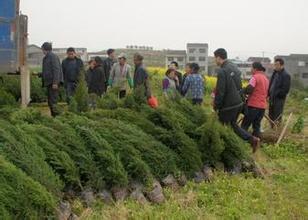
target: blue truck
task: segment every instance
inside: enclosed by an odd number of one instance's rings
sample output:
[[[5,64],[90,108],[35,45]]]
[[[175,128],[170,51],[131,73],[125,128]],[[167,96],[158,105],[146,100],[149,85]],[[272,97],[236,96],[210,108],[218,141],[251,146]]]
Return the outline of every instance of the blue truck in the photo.
[[[28,20],[27,16],[20,14],[19,9],[20,0],[0,0],[0,73],[15,73],[20,74],[22,66],[26,66],[26,58],[27,36],[28,38],[27,30],[27,26]]]
[[[13,74],[20,75],[20,83],[21,99],[20,101],[22,106],[27,106],[30,102],[30,75],[29,71],[27,67],[26,50],[28,42],[28,17],[20,13],[20,0],[0,0],[0,81],[3,74]],[[1,83],[5,83],[3,79]]]

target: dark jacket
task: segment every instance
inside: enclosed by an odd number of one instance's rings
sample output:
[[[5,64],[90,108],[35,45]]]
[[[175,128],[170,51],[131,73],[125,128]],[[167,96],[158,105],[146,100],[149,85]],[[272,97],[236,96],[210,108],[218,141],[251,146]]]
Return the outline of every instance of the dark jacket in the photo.
[[[113,65],[117,62],[109,57],[103,61],[103,65],[104,71],[106,75],[106,85],[108,81],[108,78],[109,80],[111,70],[113,66]]]
[[[63,83],[63,75],[60,61],[59,57],[52,52],[48,52],[43,59],[42,72],[42,76],[43,86],[46,87],[47,87],[53,84],[59,84]]]
[[[229,110],[240,107],[243,104],[240,92],[242,88],[242,84],[241,73],[237,67],[234,64],[227,60],[221,67],[218,71],[217,80],[215,99],[215,110],[224,111]]]
[[[67,58],[62,61],[62,68],[64,80],[65,83],[77,83],[79,78],[80,71],[82,70],[84,66],[83,62],[80,58],[76,57],[75,59],[71,59]]]
[[[87,72],[86,79],[88,87],[88,92],[98,94],[96,95],[101,96],[105,91],[106,86],[105,82],[106,80],[106,76],[103,67],[100,65],[93,69],[89,69]]]
[[[290,90],[291,82],[291,78],[287,71],[284,69],[280,72],[274,71],[274,72],[271,78],[270,83],[268,95],[272,101],[273,101],[278,98],[279,99],[285,99],[288,94]],[[274,78],[277,77],[277,79]]]
[[[179,86],[178,84],[177,89],[180,93],[181,91],[181,87],[184,85],[183,80],[183,74],[181,72],[177,71],[176,72],[176,76],[178,77],[179,81]]]
[[[143,65],[140,65],[135,67],[134,78],[134,89],[135,89],[141,86],[144,86],[145,92],[145,94],[148,98],[151,97],[151,92],[149,82],[149,77],[147,72]]]

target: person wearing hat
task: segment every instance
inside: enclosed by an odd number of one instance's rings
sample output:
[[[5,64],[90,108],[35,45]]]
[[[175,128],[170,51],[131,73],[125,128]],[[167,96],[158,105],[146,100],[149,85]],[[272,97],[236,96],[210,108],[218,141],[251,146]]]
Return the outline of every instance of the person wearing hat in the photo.
[[[52,116],[54,117],[58,115],[59,114],[57,110],[57,102],[59,94],[59,88],[61,83],[62,85],[63,81],[63,75],[60,60],[58,56],[52,52],[52,44],[48,42],[45,42],[42,46],[41,48],[45,56],[43,59],[42,72],[41,76],[42,76],[43,87],[47,87],[48,104]]]
[[[246,113],[241,126],[243,129],[248,130],[251,125],[253,126],[253,136],[261,138],[261,122],[264,116],[267,105],[267,94],[269,86],[269,81],[265,73],[265,69],[260,62],[256,62],[252,64],[252,77],[249,82],[249,84],[244,90],[244,94],[248,95],[247,104],[247,113]]]
[[[128,87],[133,88],[133,80],[131,76],[131,69],[130,65],[127,64],[127,59],[125,54],[121,53],[118,57],[118,63],[115,63],[112,68],[110,74],[108,85],[114,88],[118,88],[119,90],[119,98],[121,99],[125,97],[128,89]]]

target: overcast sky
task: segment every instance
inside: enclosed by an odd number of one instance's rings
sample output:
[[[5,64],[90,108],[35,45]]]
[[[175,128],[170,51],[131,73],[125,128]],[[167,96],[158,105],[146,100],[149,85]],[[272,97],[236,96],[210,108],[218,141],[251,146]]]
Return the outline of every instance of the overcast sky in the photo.
[[[264,50],[266,55],[271,57],[277,54],[300,53],[308,53],[308,0],[210,0],[113,0],[21,0],[21,11],[29,16],[29,29],[30,43],[41,45],[43,41],[52,41],[55,47],[87,47],[90,51],[95,51],[110,48],[121,48],[127,45],[143,45],[152,46],[156,49],[185,49],[186,42],[199,43],[209,43],[211,52],[219,47],[224,47],[230,52],[231,56],[245,57],[251,55],[261,55]]]

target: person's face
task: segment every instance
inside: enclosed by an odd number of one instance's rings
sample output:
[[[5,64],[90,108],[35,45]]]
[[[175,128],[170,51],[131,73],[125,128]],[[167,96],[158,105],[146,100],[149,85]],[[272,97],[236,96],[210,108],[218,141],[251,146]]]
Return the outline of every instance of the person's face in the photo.
[[[171,71],[169,74],[169,78],[171,79],[175,79],[176,73],[175,75],[175,71]]]
[[[45,55],[49,52],[43,49],[42,50],[43,54]]]
[[[94,69],[95,65],[95,61],[93,61],[89,63],[89,67],[90,69]]]
[[[124,65],[126,62],[127,61],[123,58],[119,58],[119,63],[120,65]]]
[[[136,58],[134,58],[134,64],[138,66],[139,65],[142,63],[141,60],[140,60]]]
[[[215,61],[217,66],[221,66],[223,62],[223,60],[219,57],[215,57]]]
[[[190,74],[191,74],[192,70],[189,66],[186,66],[185,69],[185,73]]]
[[[275,62],[274,64],[274,68],[276,71],[280,71],[285,67],[279,63],[281,62]]]
[[[116,55],[115,57],[115,52],[113,52],[108,56],[112,59],[115,59]]]
[[[254,74],[257,70],[252,67],[251,69],[251,73]]]
[[[171,64],[170,67],[170,69],[172,69],[176,70],[177,68],[175,64]]]
[[[67,52],[67,57],[70,59],[74,59],[76,57],[76,53],[74,52]]]

